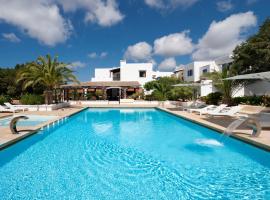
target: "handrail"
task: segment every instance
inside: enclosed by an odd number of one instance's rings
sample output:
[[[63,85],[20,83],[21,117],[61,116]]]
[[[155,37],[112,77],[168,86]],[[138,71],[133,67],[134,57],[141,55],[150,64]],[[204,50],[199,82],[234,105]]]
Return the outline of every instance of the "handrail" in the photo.
[[[228,126],[224,132],[224,134],[229,135],[231,135],[235,129],[237,129],[241,124],[246,123],[248,127],[252,128],[252,134],[250,134],[254,137],[258,137],[260,135],[261,131],[261,125],[258,118],[249,116],[250,117],[242,117],[234,121]]]
[[[23,120],[28,119],[30,119],[26,116],[17,116],[13,118],[10,122],[9,126],[12,133],[13,134],[19,134],[18,130],[17,129],[17,122],[21,119],[25,119]]]

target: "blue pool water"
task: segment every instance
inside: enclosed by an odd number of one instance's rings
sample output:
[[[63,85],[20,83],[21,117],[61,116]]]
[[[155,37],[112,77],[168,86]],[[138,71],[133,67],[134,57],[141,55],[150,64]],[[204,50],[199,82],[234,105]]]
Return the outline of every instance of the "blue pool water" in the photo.
[[[19,121],[18,121],[17,125],[20,126],[35,126],[45,122],[53,119],[57,117],[56,116],[52,116],[36,115],[23,115],[28,117],[28,119],[24,120],[23,119]],[[6,117],[8,118],[0,119],[0,126],[9,126],[10,120],[11,122],[12,117]]]
[[[161,111],[153,109],[89,109],[73,116],[62,122],[5,149],[0,152],[0,199],[117,199],[214,199],[270,199],[270,153],[261,150],[239,141],[224,137],[214,131]]]

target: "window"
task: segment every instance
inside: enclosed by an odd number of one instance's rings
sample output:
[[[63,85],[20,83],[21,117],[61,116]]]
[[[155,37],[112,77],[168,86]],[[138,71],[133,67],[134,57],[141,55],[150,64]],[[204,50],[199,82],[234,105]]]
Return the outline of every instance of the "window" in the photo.
[[[141,78],[145,78],[146,76],[146,71],[144,70],[140,70],[139,73],[139,77]]]
[[[203,69],[202,72],[204,74],[208,72],[208,70],[207,69]]]
[[[193,70],[188,70],[187,73],[188,76],[193,76]]]

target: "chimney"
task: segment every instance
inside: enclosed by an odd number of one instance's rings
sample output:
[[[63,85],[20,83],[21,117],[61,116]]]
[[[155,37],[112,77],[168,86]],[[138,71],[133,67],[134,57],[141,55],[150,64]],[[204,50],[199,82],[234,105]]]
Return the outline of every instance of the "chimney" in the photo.
[[[120,60],[120,66],[121,66],[126,64],[126,60]]]

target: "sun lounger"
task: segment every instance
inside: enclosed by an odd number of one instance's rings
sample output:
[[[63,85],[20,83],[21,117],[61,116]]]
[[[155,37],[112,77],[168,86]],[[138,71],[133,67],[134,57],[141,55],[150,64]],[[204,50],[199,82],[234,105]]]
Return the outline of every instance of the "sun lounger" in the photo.
[[[181,108],[183,110],[196,109],[200,108],[205,107],[205,104],[201,102],[193,102],[193,103],[187,106],[179,106],[179,108]]]
[[[218,108],[218,106],[212,105],[208,105],[208,106],[202,108],[192,109],[187,110],[191,113],[194,112],[198,112],[200,115],[205,114],[210,111],[212,111],[217,108]]]
[[[237,112],[238,113],[241,109],[241,107],[239,106],[234,106],[232,107],[226,107],[219,111],[211,111],[207,113],[208,115],[213,116],[235,116]]]
[[[20,107],[19,105],[13,105],[8,102],[3,103],[9,108],[11,109],[18,110],[22,110],[24,112],[27,108]]]
[[[16,109],[6,108],[1,105],[0,106],[0,112],[10,112],[15,113],[15,112],[20,110]]]

